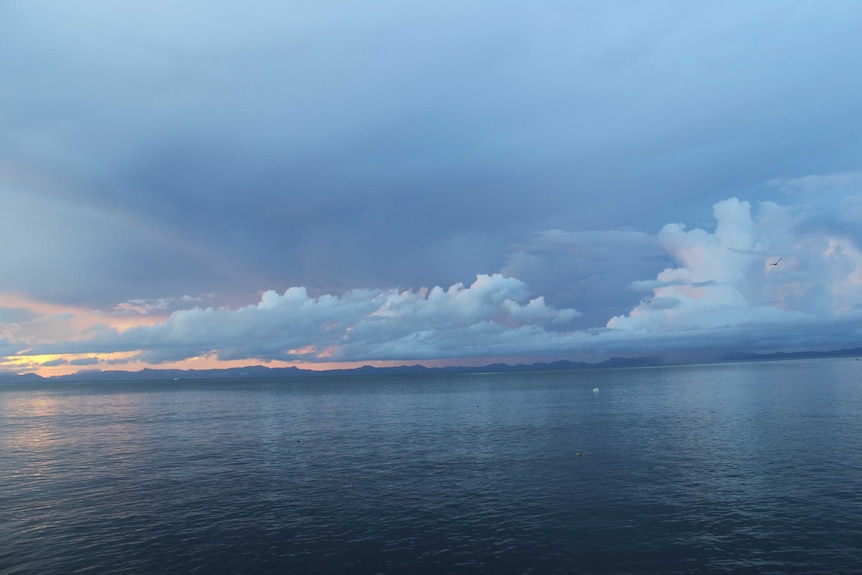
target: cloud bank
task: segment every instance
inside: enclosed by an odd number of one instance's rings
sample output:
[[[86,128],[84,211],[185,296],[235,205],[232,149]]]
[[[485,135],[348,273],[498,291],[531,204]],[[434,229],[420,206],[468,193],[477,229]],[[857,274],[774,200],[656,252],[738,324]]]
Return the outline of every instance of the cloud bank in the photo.
[[[637,232],[570,233],[557,230],[544,232],[514,248],[505,273],[481,274],[469,285],[412,289],[352,289],[339,294],[311,295],[304,286],[264,292],[255,304],[236,307],[200,307],[200,299],[189,297],[117,304],[109,316],[94,314],[85,323],[77,310],[53,309],[41,314],[27,314],[26,305],[0,307],[0,351],[6,355],[76,356],[68,365],[93,365],[100,361],[97,354],[131,353],[137,361],[154,364],[206,357],[225,361],[319,363],[369,361],[409,361],[512,357],[527,358],[721,352],[743,350],[765,351],[857,347],[862,339],[862,254],[856,236],[861,212],[852,210],[862,197],[857,176],[783,181],[782,190],[807,186],[804,195],[785,194],[783,203],[763,201],[755,205],[733,197],[713,205],[714,223],[706,229],[668,223],[653,235]],[[628,277],[611,271],[614,265],[632,267],[633,257],[611,257],[627,246],[632,254],[651,254],[651,264],[672,262],[670,266],[626,284],[629,293],[639,300],[624,312],[588,327],[579,326],[584,314],[574,308],[554,306],[511,272],[519,271],[539,277],[552,264],[580,262],[574,269],[560,271],[564,277],[589,276],[591,265],[611,279]],[[822,221],[843,221],[847,226],[817,225]],[[582,289],[586,301],[597,297]],[[123,324],[131,316],[137,323]]]
[[[343,361],[459,358],[564,351],[567,334],[562,330],[580,313],[573,309],[556,309],[546,304],[542,296],[529,298],[526,284],[516,278],[494,275],[479,275],[471,285],[455,284],[446,289],[388,290],[355,289],[340,295],[310,296],[304,287],[292,287],[281,293],[266,291],[257,304],[237,308],[195,308],[173,312],[165,321],[152,326],[134,327],[123,331],[106,328],[91,331],[91,337],[78,342],[35,345],[29,352],[41,354],[132,351],[141,350],[140,359],[154,363],[180,360],[212,354],[221,360]]]

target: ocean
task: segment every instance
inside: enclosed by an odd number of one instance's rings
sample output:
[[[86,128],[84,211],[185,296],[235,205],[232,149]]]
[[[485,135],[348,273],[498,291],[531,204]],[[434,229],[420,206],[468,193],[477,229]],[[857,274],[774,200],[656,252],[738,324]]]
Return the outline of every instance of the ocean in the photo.
[[[89,573],[486,574],[862,573],[862,362],[850,358],[644,368],[473,374],[395,375],[315,378],[10,385],[0,386],[0,575]]]

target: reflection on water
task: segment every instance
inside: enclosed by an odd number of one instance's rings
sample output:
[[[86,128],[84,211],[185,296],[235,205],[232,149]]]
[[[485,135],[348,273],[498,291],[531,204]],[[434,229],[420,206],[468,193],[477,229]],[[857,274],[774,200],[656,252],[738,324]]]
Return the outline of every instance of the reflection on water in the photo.
[[[852,573],[862,555],[862,393],[858,361],[816,361],[470,376],[321,378],[310,380],[61,385],[0,388],[0,574],[89,572],[326,573],[722,573]]]

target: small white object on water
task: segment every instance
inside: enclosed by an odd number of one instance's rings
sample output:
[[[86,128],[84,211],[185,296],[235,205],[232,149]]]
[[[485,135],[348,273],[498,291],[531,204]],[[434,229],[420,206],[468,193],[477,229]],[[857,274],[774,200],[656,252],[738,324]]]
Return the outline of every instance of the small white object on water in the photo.
[[[596,387],[592,390],[594,394],[598,394],[600,391],[598,387]]]

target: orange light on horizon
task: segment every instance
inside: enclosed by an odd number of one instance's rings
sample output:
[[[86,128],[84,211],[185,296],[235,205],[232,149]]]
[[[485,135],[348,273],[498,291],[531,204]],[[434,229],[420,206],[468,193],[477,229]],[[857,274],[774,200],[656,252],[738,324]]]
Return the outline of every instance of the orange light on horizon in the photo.
[[[108,369],[119,369],[140,370],[147,366],[132,359],[138,352],[113,352],[109,353],[42,354],[21,354],[0,359],[0,369],[11,371],[17,374],[33,373],[45,377],[68,375],[91,369],[103,370]],[[90,364],[90,360],[96,360]]]
[[[103,371],[114,370],[135,372],[145,369],[162,370],[202,370],[256,367],[261,366],[271,368],[288,368],[292,367],[312,371],[328,371],[342,369],[353,369],[366,366],[382,368],[409,365],[423,365],[427,367],[439,367],[456,364],[463,365],[480,365],[499,360],[492,358],[487,358],[454,362],[450,360],[369,360],[323,362],[243,359],[231,360],[221,360],[211,354],[207,354],[185,360],[159,363],[149,363],[139,359],[139,351],[129,352],[97,353],[18,355],[0,359],[0,369],[20,374],[33,373],[43,377],[63,376],[88,371]],[[91,363],[80,363],[82,360],[98,360]]]

